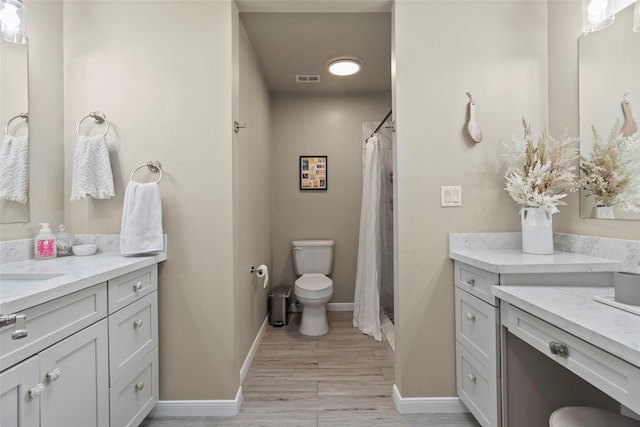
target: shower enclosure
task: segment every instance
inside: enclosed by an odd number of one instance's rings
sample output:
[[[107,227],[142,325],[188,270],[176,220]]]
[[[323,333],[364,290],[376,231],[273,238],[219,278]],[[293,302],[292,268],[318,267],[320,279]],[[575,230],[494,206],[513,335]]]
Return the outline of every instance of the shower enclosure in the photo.
[[[380,122],[364,122],[362,148],[363,158],[363,187],[356,285],[356,292],[354,300],[354,325],[364,332],[381,341],[381,324],[394,322],[393,269],[393,168],[392,137],[391,130],[382,126],[374,133],[375,129],[379,127]]]

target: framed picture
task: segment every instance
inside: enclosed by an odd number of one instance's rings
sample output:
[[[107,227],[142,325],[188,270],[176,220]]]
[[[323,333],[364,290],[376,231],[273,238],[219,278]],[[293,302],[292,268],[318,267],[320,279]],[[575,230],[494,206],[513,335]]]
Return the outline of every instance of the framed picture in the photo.
[[[299,185],[300,190],[327,190],[327,180],[328,176],[327,161],[327,156],[300,156]]]

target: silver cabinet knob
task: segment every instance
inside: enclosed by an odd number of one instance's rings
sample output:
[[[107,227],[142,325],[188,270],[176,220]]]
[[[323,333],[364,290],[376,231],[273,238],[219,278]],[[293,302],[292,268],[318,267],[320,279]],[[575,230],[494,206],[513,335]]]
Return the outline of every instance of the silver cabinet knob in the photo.
[[[569,354],[567,346],[558,342],[552,341],[549,343],[549,347],[551,354],[557,355],[561,357],[568,357]]]
[[[133,327],[137,329],[138,328],[140,328],[143,324],[143,320],[139,319],[138,319],[133,322]]]
[[[145,384],[144,382],[140,382],[135,384],[135,389],[136,391],[140,391],[144,388]]]
[[[55,369],[51,371],[46,374],[46,378],[50,381],[53,382],[58,380],[61,374],[61,372],[59,368],[55,368]]]
[[[475,284],[475,279],[473,278],[467,280],[467,284],[470,286],[474,286]]]
[[[476,376],[470,373],[469,373],[467,377],[468,377],[468,380],[472,383],[476,383]]]
[[[474,322],[475,322],[476,317],[475,314],[469,312],[466,316],[469,321]]]
[[[136,292],[141,290],[143,285],[142,281],[139,281],[133,285],[133,290],[136,291]]]
[[[31,398],[35,398],[39,396],[44,390],[44,385],[41,383],[36,384],[36,385],[29,389],[29,391],[28,391]]]

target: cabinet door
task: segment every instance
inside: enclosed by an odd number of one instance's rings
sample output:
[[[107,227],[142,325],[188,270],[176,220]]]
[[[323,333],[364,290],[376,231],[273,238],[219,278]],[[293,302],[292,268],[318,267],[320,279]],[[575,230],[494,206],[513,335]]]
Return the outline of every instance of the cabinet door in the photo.
[[[107,427],[109,423],[107,319],[104,319],[47,349],[40,354],[40,378],[45,386],[41,401],[41,427]]]
[[[40,419],[39,399],[38,394],[41,390],[34,387],[38,385],[39,371],[39,367],[38,356],[34,356],[0,374],[0,426],[25,427],[38,427]],[[29,391],[33,388],[33,392]]]

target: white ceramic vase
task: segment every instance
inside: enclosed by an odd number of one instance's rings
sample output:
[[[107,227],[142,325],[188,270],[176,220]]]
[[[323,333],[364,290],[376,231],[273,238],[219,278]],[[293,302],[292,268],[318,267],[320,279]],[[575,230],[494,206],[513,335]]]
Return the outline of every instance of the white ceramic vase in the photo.
[[[523,207],[521,211],[522,239],[522,252],[532,254],[546,255],[553,254],[553,241],[552,214],[546,212],[543,208],[535,207]]]
[[[598,207],[594,207],[593,209],[592,216],[593,218],[604,219],[615,219],[613,208],[610,206],[600,206]]]

